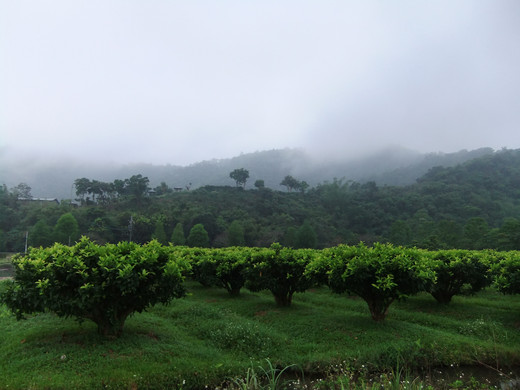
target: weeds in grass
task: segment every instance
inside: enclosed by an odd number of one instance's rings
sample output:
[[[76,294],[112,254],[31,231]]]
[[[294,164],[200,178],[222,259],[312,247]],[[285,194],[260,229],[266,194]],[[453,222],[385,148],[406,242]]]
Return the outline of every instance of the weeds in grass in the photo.
[[[349,368],[345,365],[336,366],[335,372],[341,372],[341,375],[329,376],[325,379],[309,380],[282,380],[283,373],[294,365],[288,366],[283,369],[276,369],[267,358],[267,368],[260,366],[257,372],[252,364],[243,378],[235,378],[230,387],[223,387],[230,390],[336,390],[383,390],[387,389],[396,390],[434,390],[433,386],[422,381],[417,376],[413,377],[409,371],[399,366],[387,372],[379,374],[369,373],[363,365],[360,371]],[[461,380],[455,381],[450,388],[469,389],[473,390],[480,389],[486,389],[490,387],[474,387],[480,383],[471,377],[471,382],[467,383]]]
[[[459,327],[459,333],[465,335],[474,336],[478,337],[482,339],[486,339],[507,338],[507,333],[503,332],[500,332],[500,325],[495,321],[490,320],[486,320],[482,317],[468,322]]]
[[[282,369],[278,369],[271,363],[270,359],[265,359],[267,363],[267,368],[258,365],[259,371],[255,371],[253,365],[248,369],[245,377],[233,379],[233,383],[238,386],[238,389],[243,390],[276,390],[287,389],[291,381],[283,380],[282,375],[289,369],[296,365],[291,365],[287,366]]]
[[[259,381],[259,378],[253,366],[251,366],[247,371],[245,378],[236,378],[231,381],[235,384],[239,390],[261,390],[261,385]]]
[[[268,369],[264,369],[261,365],[260,367],[265,375],[267,379],[267,389],[272,390],[276,390],[280,388],[278,387],[286,384],[286,382],[282,381],[281,378],[284,372],[295,365],[290,365],[280,370],[275,368],[272,364],[269,359],[266,359],[268,365]]]

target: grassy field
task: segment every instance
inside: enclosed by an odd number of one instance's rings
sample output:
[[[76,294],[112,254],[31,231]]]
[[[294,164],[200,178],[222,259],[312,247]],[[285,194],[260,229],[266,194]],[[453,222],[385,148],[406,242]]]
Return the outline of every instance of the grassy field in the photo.
[[[263,374],[261,366],[269,372],[269,364],[279,368],[290,366],[285,372],[300,378],[301,388],[349,388],[339,385],[339,380],[368,380],[374,376],[404,370],[412,379],[419,375],[423,381],[443,371],[460,377],[474,371],[514,376],[520,364],[520,296],[502,296],[490,289],[471,297],[457,297],[448,305],[439,305],[430,295],[422,294],[392,305],[385,323],[376,323],[370,317],[365,303],[358,298],[332,294],[326,287],[295,295],[292,308],[277,308],[270,293],[253,293],[243,290],[240,297],[231,299],[224,290],[203,287],[193,282],[188,282],[189,295],[166,306],[157,306],[144,313],[134,315],[127,320],[123,336],[118,339],[105,339],[97,335],[94,324],[87,322],[80,324],[72,319],[60,319],[51,314],[38,314],[18,323],[4,307],[0,306],[0,389],[94,389],[108,388],[121,389],[204,388],[229,387],[242,381],[253,369]],[[457,378],[442,378],[450,384]]]

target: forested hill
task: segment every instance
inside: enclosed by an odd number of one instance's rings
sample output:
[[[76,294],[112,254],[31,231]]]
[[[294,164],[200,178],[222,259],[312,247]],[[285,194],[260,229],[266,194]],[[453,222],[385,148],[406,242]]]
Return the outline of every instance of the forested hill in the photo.
[[[264,180],[265,186],[277,190],[284,189],[279,184],[287,174],[314,186],[337,177],[360,182],[374,181],[379,184],[398,185],[407,185],[412,183],[434,166],[452,166],[474,158],[494,153],[490,147],[469,151],[464,150],[454,153],[440,153],[422,154],[401,148],[394,147],[376,151],[363,157],[356,158],[345,156],[333,160],[311,155],[301,150],[289,149],[265,151],[245,154],[229,159],[210,160],[183,167],[170,165],[159,166],[147,164],[119,165],[115,164],[97,163],[94,157],[87,164],[72,160],[40,160],[31,158],[15,158],[0,151],[0,184],[6,184],[9,189],[21,183],[25,183],[31,187],[33,196],[66,199],[73,197],[73,184],[76,179],[83,177],[108,182],[138,174],[148,177],[152,188],[164,182],[170,187],[185,188],[189,186],[193,189],[207,185],[233,185],[228,173],[235,169],[240,168],[248,169],[250,176],[246,188],[253,188],[253,183],[257,180]]]
[[[114,242],[131,239],[138,242],[145,242],[155,237],[164,242],[179,242],[179,236],[186,240],[196,225],[207,233],[207,244],[216,247],[231,245],[266,246],[276,241],[292,247],[327,247],[342,243],[386,241],[401,245],[430,248],[507,249],[520,249],[520,150],[503,150],[451,167],[433,168],[412,185],[402,186],[378,185],[374,182],[361,183],[338,179],[327,181],[301,192],[276,191],[265,187],[246,189],[233,186],[205,186],[189,191],[165,191],[162,195],[146,196],[146,185],[142,191],[123,192],[118,196],[104,199],[102,203],[92,203],[74,207],[66,202],[62,204],[20,201],[6,186],[0,188],[0,251],[19,251],[23,249],[26,231],[29,231],[29,245],[48,245],[55,241],[67,242],[85,234],[99,242]]]

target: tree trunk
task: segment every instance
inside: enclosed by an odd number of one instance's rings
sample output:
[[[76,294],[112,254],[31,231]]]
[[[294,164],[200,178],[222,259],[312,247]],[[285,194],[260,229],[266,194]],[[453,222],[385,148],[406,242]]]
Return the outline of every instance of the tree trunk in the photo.
[[[450,291],[435,290],[437,291],[432,291],[431,294],[437,301],[438,302],[444,304],[448,304],[451,300],[454,294]]]
[[[388,313],[388,310],[390,305],[393,301],[393,299],[388,302],[383,301],[379,300],[368,300],[366,301],[367,303],[373,320],[379,322],[383,321],[386,317]]]
[[[235,297],[239,296],[241,288],[239,287],[231,287],[228,291],[230,295],[230,296]]]
[[[281,307],[287,307],[291,305],[292,301],[292,293],[288,293],[286,294],[273,294],[275,298],[276,304]]]
[[[117,324],[112,324],[104,322],[97,323],[98,328],[97,329],[98,334],[103,336],[106,337],[110,337],[119,338],[121,335],[123,330],[124,322],[123,320],[122,322],[121,322]]]
[[[97,324],[97,330],[98,334],[107,337],[113,337],[117,338],[121,336],[126,319],[131,312],[132,311],[119,314],[116,320],[112,321],[108,318],[102,314],[92,316],[90,319]]]

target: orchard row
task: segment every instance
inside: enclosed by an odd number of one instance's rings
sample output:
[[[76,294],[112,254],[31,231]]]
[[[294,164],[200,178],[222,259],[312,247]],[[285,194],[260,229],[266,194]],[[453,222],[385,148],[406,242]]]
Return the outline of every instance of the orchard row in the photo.
[[[242,286],[252,291],[270,290],[279,306],[290,305],[294,292],[301,292],[318,285],[326,285],[336,293],[346,292],[360,297],[367,302],[373,319],[379,321],[384,319],[392,302],[424,291],[430,293],[439,303],[448,304],[454,295],[471,294],[493,284],[502,293],[520,293],[520,252],[514,251],[506,252],[462,250],[451,250],[429,251],[421,249],[399,247],[388,244],[376,244],[368,248],[362,243],[356,246],[341,245],[321,250],[287,248],[274,243],[270,248],[250,248],[236,247],[216,249],[173,247],[174,257],[186,259],[191,266],[190,275],[205,286],[219,286],[224,288],[232,295],[238,295]]]
[[[242,287],[254,292],[266,289],[272,293],[277,304],[281,306],[290,306],[294,292],[303,292],[315,286],[326,285],[334,292],[357,295],[367,303],[373,319],[379,321],[384,319],[392,302],[420,292],[429,292],[439,303],[447,304],[454,295],[476,292],[487,286],[494,285],[500,292],[512,294],[520,293],[520,252],[453,250],[429,251],[377,243],[370,247],[360,244],[356,246],[341,245],[321,250],[288,248],[275,243],[268,248],[235,247],[212,249],[162,245],[156,241],[141,245],[132,242],[98,245],[83,237],[77,244],[70,246],[59,244],[46,248],[32,248],[26,256],[19,256],[14,259],[15,279],[1,283],[0,300],[10,308],[19,319],[30,313],[50,311],[60,316],[92,320],[97,324],[99,334],[120,336],[127,317],[135,312],[140,312],[157,303],[166,303],[185,295],[184,280],[188,276],[207,286],[218,286],[226,289],[232,297],[239,295]]]

